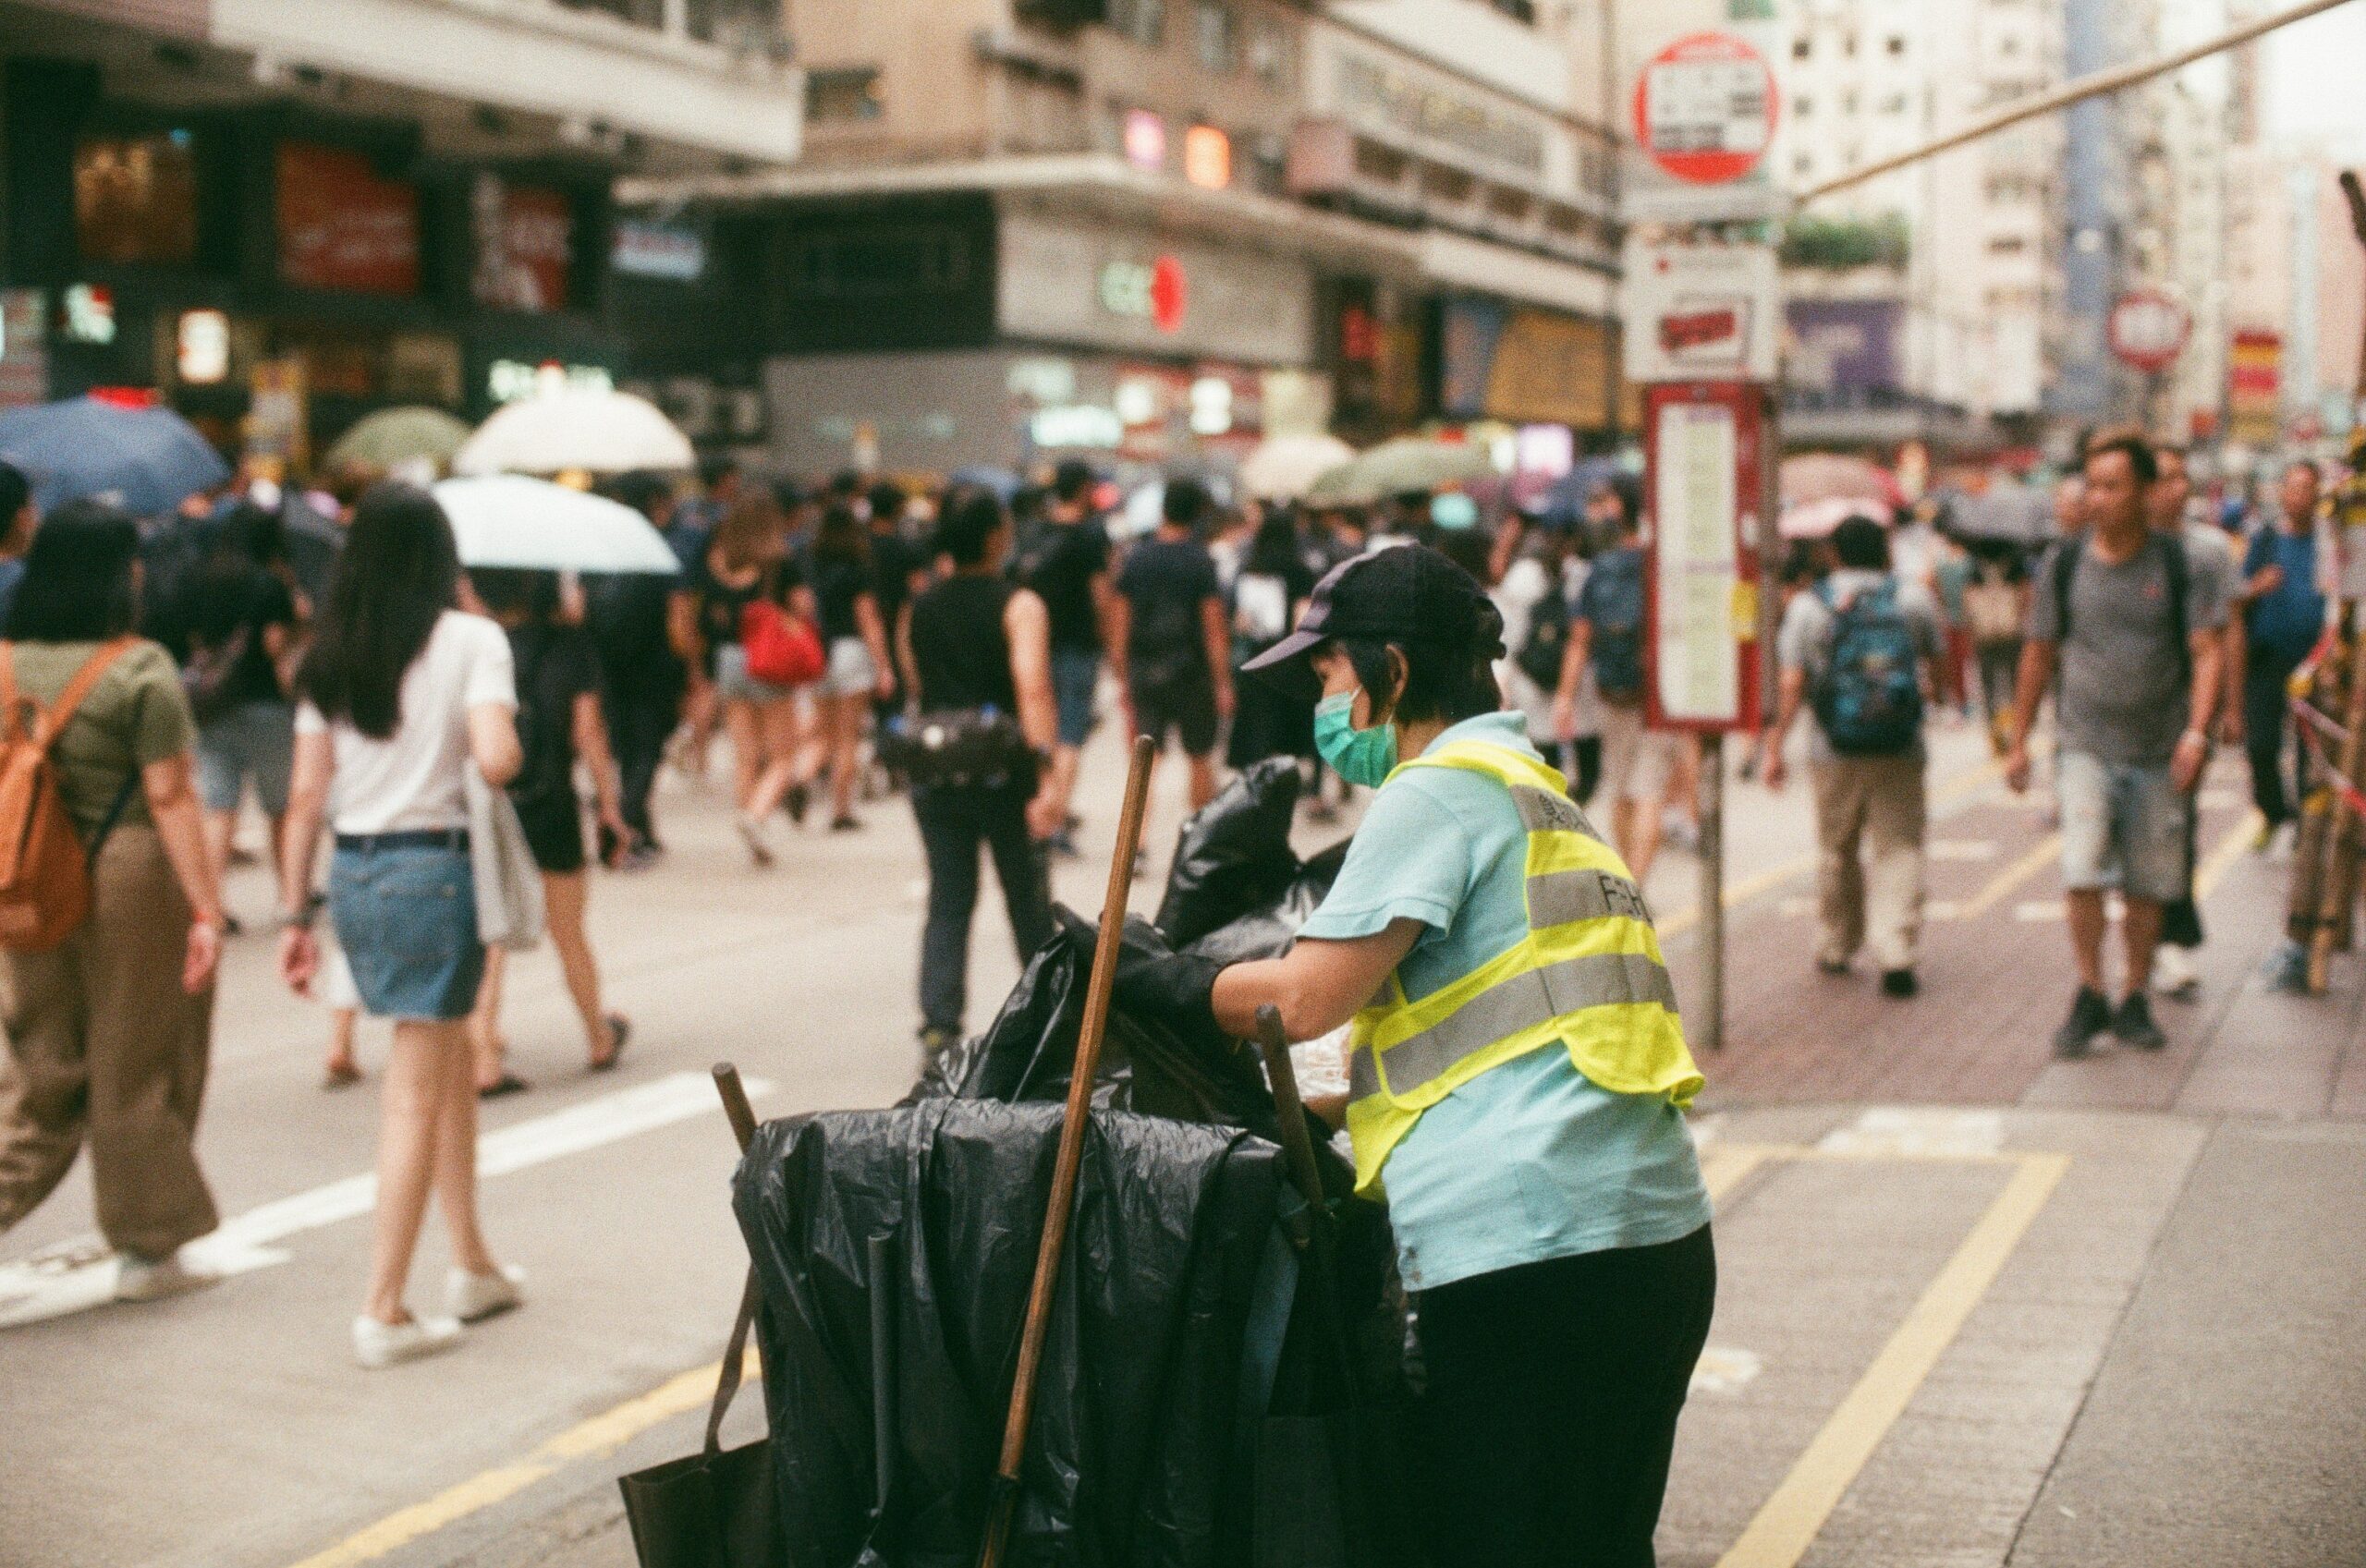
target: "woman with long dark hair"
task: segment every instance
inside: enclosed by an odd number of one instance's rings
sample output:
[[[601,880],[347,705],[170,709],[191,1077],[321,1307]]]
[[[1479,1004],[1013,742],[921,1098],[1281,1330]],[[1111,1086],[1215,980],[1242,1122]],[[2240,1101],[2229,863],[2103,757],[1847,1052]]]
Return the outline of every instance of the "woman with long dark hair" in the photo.
[[[0,952],[0,1015],[8,1046],[0,1059],[0,1233],[8,1229],[50,1193],[89,1143],[100,1230],[120,1258],[116,1296],[147,1301],[212,1282],[178,1263],[178,1248],[214,1229],[219,1218],[192,1149],[207,1065],[223,915],[193,784],[195,727],[170,653],[132,635],[139,609],[138,529],[122,512],[93,502],[60,506],[35,535],[0,645],[0,724],[56,725],[49,752],[60,799],[90,857],[91,904],[87,918],[54,950]]]
[[[449,520],[429,493],[390,482],[370,490],[357,506],[315,641],[299,674],[294,785],[282,859],[282,974],[299,994],[308,994],[320,960],[311,924],[315,847],[324,815],[335,832],[327,905],[365,1010],[395,1021],[395,1041],[385,1077],[371,1277],[363,1313],[353,1323],[355,1355],[364,1367],[381,1367],[452,1347],[465,1323],[518,1305],[518,1274],[495,1263],[480,1231],[476,1202],[476,1083],[466,1027],[485,968],[469,845],[466,770],[473,765],[493,786],[506,786],[522,766],[510,645],[497,624],[457,609],[460,569]],[[431,1189],[450,1230],[455,1259],[444,1317],[418,1319],[405,1307],[405,1285]]]
[[[896,687],[874,580],[870,539],[862,520],[848,506],[829,507],[821,520],[812,550],[812,579],[820,631],[827,657],[826,672],[815,690],[817,740],[830,771],[831,832],[846,832],[860,827],[852,811],[864,722],[872,702],[892,697]]]
[[[804,735],[795,689],[756,678],[749,673],[742,629],[748,608],[761,600],[811,619],[813,602],[788,556],[787,520],[772,498],[758,493],[736,504],[716,527],[688,607],[693,649],[710,671],[734,754],[738,830],[758,867],[773,864],[768,819],[784,801],[801,822],[811,769],[804,761]]]

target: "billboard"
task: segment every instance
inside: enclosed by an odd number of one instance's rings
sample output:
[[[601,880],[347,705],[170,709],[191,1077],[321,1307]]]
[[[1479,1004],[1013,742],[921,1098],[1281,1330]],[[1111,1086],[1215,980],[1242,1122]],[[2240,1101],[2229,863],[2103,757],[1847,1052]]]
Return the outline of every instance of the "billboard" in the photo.
[[[406,297],[418,293],[421,278],[421,217],[418,187],[383,175],[369,154],[339,147],[287,140],[276,148],[274,204],[278,233],[278,265],[281,281],[293,287]]]
[[[1894,299],[1792,299],[1785,305],[1786,351],[1783,378],[1787,386],[1818,393],[1847,395],[1897,389],[1901,383],[1899,357],[1905,315],[1904,302]]]
[[[1615,371],[1613,337],[1604,323],[1549,311],[1510,306],[1490,299],[1456,298],[1443,304],[1440,327],[1440,411],[1452,419],[1494,419],[1514,422],[1563,424],[1585,430],[1610,424]]]

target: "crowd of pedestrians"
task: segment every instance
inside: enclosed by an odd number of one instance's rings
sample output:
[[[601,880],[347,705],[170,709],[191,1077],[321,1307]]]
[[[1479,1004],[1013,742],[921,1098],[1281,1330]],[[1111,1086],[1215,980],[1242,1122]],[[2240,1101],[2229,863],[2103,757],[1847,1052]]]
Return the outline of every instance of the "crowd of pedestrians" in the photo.
[[[786,833],[858,832],[891,795],[907,795],[929,880],[916,982],[921,1047],[940,1051],[969,1028],[967,961],[984,862],[991,861],[1022,958],[1051,934],[1049,862],[1075,853],[1080,754],[1106,728],[1179,749],[1193,808],[1213,797],[1224,766],[1299,758],[1313,814],[1332,816],[1355,784],[1317,758],[1324,715],[1233,672],[1291,638],[1326,575],[1384,549],[1427,544],[1478,580],[1503,627],[1495,676],[1508,719],[1598,817],[1640,885],[1665,846],[1690,844],[1700,748],[1648,720],[1644,525],[1638,485],[1604,479],[1575,517],[1493,510],[1457,493],[1407,492],[1367,506],[1238,503],[1200,478],[1171,477],[1146,532],[1128,534],[1106,476],[1068,462],[1029,485],[909,489],[849,474],[807,487],[713,461],[691,482],[636,472],[603,483],[663,535],[680,568],[674,577],[462,569],[450,524],[429,492],[397,484],[305,499],[342,537],[333,574],[291,565],[287,504],[265,486],[195,500],[182,517],[145,527],[96,502],[32,518],[22,476],[0,465],[0,702],[7,748],[41,742],[91,871],[90,913],[55,951],[0,954],[11,1057],[0,1082],[0,1230],[37,1205],[87,1144],[123,1297],[143,1300],[206,1282],[176,1255],[216,1219],[193,1149],[221,942],[240,929],[221,897],[249,799],[261,810],[279,882],[284,976],[333,1012],[326,1085],[358,1082],[356,1014],[395,1021],[384,1087],[373,1258],[353,1349],[372,1367],[441,1350],[523,1295],[482,1233],[473,1195],[478,1100],[523,1090],[500,1025],[506,952],[478,928],[486,799],[512,811],[592,1072],[616,1065],[633,1025],[607,1005],[586,918],[593,865],[629,874],[662,863],[661,770],[705,776],[723,739],[737,834],[757,869],[792,855]],[[2047,703],[2076,994],[2054,1049],[2075,1058],[2101,1036],[2158,1049],[2148,991],[2192,993],[2194,787],[2214,745],[2246,749],[2267,850],[2284,845],[2308,779],[2290,735],[2285,691],[2325,627],[2336,555],[2314,468],[2294,463],[2254,509],[2200,500],[2181,450],[2106,430],[2054,492],[2057,536],[2043,545],[1958,535],[1943,509],[1855,517],[1796,552],[1782,574],[1774,719],[1751,763],[1770,790],[1787,786],[1800,722],[1818,851],[1816,966],[1840,975],[1867,952],[1886,995],[1917,996],[1933,725],[1981,721],[2014,789],[2037,777],[2039,718]],[[409,1267],[431,1196],[450,1229],[456,1265],[434,1314],[407,1306]],[[2117,893],[2124,962],[2105,963],[2106,893]]]

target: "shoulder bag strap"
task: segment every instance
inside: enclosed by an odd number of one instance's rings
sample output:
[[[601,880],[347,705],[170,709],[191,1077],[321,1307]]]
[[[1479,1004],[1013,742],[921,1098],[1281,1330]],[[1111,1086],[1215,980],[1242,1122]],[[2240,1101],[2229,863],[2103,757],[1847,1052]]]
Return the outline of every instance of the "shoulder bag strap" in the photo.
[[[124,637],[104,646],[87,661],[44,712],[34,740],[45,752],[71,721],[83,701],[114,663],[133,646],[134,639]]]
[[[137,760],[136,739],[144,711],[145,693],[143,689],[135,699],[133,727],[135,748],[133,764],[106,812],[96,826],[85,848],[85,860],[94,862],[99,853],[127,810],[136,791],[141,786],[143,772]]]
[[[712,1403],[705,1430],[703,1453],[710,1460],[720,1453],[720,1431],[726,1415],[741,1384],[746,1348],[760,1297],[757,1277],[752,1267],[748,1273],[739,1307],[720,1367],[717,1388]]]

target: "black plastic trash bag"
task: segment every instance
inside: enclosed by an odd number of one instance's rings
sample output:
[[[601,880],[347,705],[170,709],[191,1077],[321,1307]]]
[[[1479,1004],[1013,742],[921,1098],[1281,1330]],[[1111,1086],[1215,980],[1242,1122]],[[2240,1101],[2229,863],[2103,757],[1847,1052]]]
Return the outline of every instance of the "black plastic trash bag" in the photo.
[[[1031,960],[988,1032],[932,1060],[909,1102],[934,1095],[1006,1100],[1064,1100],[1079,1036],[1097,928],[1059,906],[1055,936]],[[1172,1020],[1139,1016],[1113,1005],[1092,1096],[1097,1106],[1250,1129],[1270,1137],[1274,1132],[1274,1110],[1253,1055],[1247,1048],[1219,1036],[1180,1034]],[[1137,919],[1128,921],[1122,941],[1133,953],[1156,954],[1170,951],[1156,930]]]
[[[1344,841],[1304,863],[1274,902],[1247,913],[1186,944],[1186,952],[1227,965],[1252,959],[1279,957],[1287,950],[1301,927],[1327,895],[1346,857],[1348,845]]]
[[[1288,840],[1302,782],[1296,759],[1280,757],[1264,760],[1239,772],[1181,827],[1165,894],[1154,923],[1173,946],[1181,947],[1281,898],[1300,868]]]
[[[1060,1127],[1060,1107],[940,1098],[896,1111],[823,1113],[765,1124],[739,1166],[733,1202],[764,1295],[759,1326],[786,1556],[802,1568],[847,1568],[864,1556],[886,1568],[970,1568],[982,1533]],[[1020,1568],[1229,1568],[1252,1561],[1248,1539],[1258,1500],[1256,1441],[1279,1369],[1271,1362],[1294,1307],[1295,1256],[1280,1239],[1280,1152],[1235,1130],[1098,1111],[1086,1137],[1074,1218],[1053,1307],[1007,1562]],[[892,1293],[891,1490],[877,1524],[871,1294]],[[886,1279],[872,1278],[872,1238],[885,1236]]]

